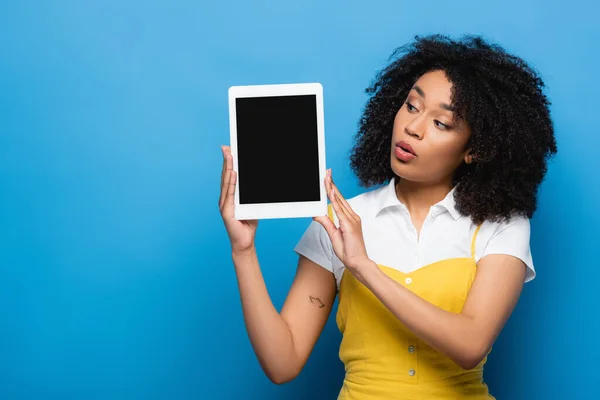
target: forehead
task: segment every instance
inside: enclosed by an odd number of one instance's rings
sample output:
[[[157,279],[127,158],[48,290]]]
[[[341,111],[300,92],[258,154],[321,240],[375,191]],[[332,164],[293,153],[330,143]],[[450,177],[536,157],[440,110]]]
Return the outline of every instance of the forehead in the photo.
[[[424,74],[416,81],[414,86],[418,86],[424,94],[427,101],[432,100],[436,102],[442,102],[450,104],[452,95],[452,84],[448,79],[443,71],[436,70]]]

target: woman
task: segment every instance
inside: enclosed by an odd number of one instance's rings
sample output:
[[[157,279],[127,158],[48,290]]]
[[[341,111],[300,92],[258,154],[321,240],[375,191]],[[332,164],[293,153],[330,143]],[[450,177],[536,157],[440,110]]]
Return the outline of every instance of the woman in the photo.
[[[546,173],[548,158],[557,150],[543,82],[524,61],[477,37],[467,37],[457,41],[441,36],[423,37],[400,49],[392,62],[379,75],[367,92],[372,95],[362,116],[350,165],[367,191],[346,201],[328,173],[325,183],[330,201],[329,216],[315,217],[295,249],[299,256],[298,270],[281,313],[274,308],[261,275],[254,243],[257,221],[236,221],[232,215],[236,177],[228,147],[223,147],[224,161],[220,210],[229,235],[247,329],[253,348],[267,376],[275,383],[289,382],[300,373],[329,315],[336,295],[340,296],[336,320],[343,337],[339,353],[347,371],[339,399],[492,399],[483,378],[483,366],[494,342],[517,303],[524,283],[534,278],[535,271],[530,252],[530,220],[536,208],[537,191]]]

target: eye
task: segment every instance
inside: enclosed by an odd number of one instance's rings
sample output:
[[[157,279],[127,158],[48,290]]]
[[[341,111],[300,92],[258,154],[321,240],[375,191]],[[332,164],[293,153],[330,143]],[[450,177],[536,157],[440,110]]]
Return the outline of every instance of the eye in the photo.
[[[409,102],[407,100],[405,103],[407,107],[407,110],[412,113],[413,112],[419,111]]]
[[[451,127],[437,120],[435,120],[434,123],[438,128],[443,130],[447,130],[451,129]]]

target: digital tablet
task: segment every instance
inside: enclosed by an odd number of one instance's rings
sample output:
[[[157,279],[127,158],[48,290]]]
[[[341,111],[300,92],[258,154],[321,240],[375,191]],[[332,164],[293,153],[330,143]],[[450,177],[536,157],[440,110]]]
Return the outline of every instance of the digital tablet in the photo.
[[[320,83],[233,86],[229,88],[230,143],[234,169],[237,173],[237,182],[235,196],[235,218],[241,220],[256,219],[313,217],[327,214],[327,197],[324,182],[326,171],[323,102],[323,89]]]

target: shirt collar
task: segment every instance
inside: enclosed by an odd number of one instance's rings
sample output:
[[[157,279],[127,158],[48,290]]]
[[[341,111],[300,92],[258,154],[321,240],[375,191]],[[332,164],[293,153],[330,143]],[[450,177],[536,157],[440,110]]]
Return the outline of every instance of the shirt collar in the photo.
[[[397,197],[395,187],[395,178],[392,178],[386,187],[383,187],[381,193],[378,204],[378,208],[375,213],[378,214],[385,209],[389,207],[400,207],[403,209],[407,210],[404,204],[401,203]],[[462,216],[456,208],[456,203],[454,195],[456,189],[455,187],[445,196],[446,197],[432,207],[432,212],[439,214],[444,211],[447,211],[456,221]]]
[[[378,208],[375,212],[378,214],[385,209],[389,207],[393,207],[398,206],[405,207],[398,199],[396,194],[395,185],[395,178],[392,178],[386,187],[384,187],[381,193],[379,200]]]
[[[456,187],[453,187],[449,193],[445,197],[445,198],[434,206],[444,210],[448,211],[454,220],[458,220],[462,216],[456,207],[455,193]]]

